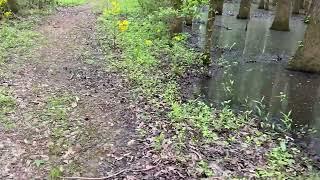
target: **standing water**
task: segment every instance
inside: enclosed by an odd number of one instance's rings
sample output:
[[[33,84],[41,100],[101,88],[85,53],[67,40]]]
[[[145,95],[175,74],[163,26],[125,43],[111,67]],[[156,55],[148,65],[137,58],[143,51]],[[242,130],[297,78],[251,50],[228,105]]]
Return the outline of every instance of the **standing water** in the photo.
[[[245,102],[249,102],[263,99],[263,103],[270,119],[279,119],[283,117],[283,113],[288,114],[291,110],[291,117],[296,128],[298,129],[304,126],[320,131],[320,75],[289,71],[285,68],[288,60],[295,52],[303,38],[306,27],[301,16],[295,16],[291,17],[290,24],[291,32],[284,32],[274,31],[269,29],[272,23],[274,17],[271,11],[257,10],[256,6],[252,7],[251,20],[236,20],[239,4],[234,5],[227,2],[224,6],[224,16],[216,16],[216,24],[214,32],[214,45],[221,47],[228,47],[220,58],[216,56],[215,60],[220,59],[231,64],[226,73],[225,68],[221,68],[221,72],[217,71],[211,78],[201,80],[198,87],[201,93],[209,103],[216,104],[232,99],[232,105],[236,107]],[[320,154],[320,143],[313,143],[319,138],[312,138],[312,144],[305,139],[304,143],[312,150]],[[199,43],[203,43],[205,24],[193,26],[200,31]],[[320,137],[320,132],[314,136]]]

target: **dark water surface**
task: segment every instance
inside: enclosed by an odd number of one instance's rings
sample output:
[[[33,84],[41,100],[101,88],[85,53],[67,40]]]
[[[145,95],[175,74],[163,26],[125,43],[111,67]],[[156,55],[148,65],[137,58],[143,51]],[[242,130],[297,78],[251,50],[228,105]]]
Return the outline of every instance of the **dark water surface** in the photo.
[[[291,32],[282,32],[269,30],[273,19],[273,14],[253,7],[251,20],[237,20],[235,16],[230,16],[230,14],[236,15],[238,10],[238,5],[229,4],[225,4],[225,11],[223,16],[218,16],[216,20],[216,25],[214,33],[214,43],[220,47],[232,47],[230,51],[227,51],[220,57],[232,65],[225,74],[225,67],[219,71],[211,78],[202,80],[199,84],[198,89],[208,102],[215,104],[219,104],[224,101],[232,98],[234,105],[243,104],[247,98],[248,101],[259,100],[264,97],[263,103],[266,105],[266,111],[270,113],[270,119],[278,119],[282,117],[281,112],[287,113],[292,110],[291,117],[296,128],[307,125],[312,128],[316,129],[320,132],[320,75],[289,71],[285,69],[287,61],[294,53],[303,37],[306,26],[303,22],[303,17],[299,16],[292,17],[290,22]],[[199,40],[200,45],[204,40],[203,35],[205,28],[205,24],[192,26],[195,29],[199,29]],[[320,143],[312,143],[306,142],[309,148],[320,153]],[[232,93],[229,94],[225,92],[226,82],[231,86]],[[320,137],[320,133],[313,136]],[[207,18],[204,12],[203,19]],[[228,31],[225,27],[233,29]],[[233,62],[238,62],[235,66]],[[247,31],[245,30],[247,25]]]

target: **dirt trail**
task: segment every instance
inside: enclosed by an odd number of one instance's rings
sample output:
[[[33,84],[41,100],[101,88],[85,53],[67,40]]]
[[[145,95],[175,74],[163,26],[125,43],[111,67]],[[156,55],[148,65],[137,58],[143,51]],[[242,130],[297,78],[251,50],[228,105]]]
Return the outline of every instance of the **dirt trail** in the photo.
[[[128,163],[137,156],[134,152],[138,147],[135,135],[136,111],[136,106],[129,98],[130,92],[126,86],[127,82],[116,73],[108,72],[103,69],[105,58],[100,49],[96,34],[96,15],[91,11],[92,7],[88,4],[79,7],[63,8],[53,15],[47,18],[45,22],[37,30],[44,36],[45,42],[34,54],[33,58],[28,60],[16,70],[11,81],[13,85],[11,89],[17,101],[17,109],[10,117],[16,126],[12,129],[7,129],[0,127],[0,179],[45,179],[53,167],[63,167],[65,175],[84,176],[95,177],[109,174],[116,171],[114,168],[130,166]],[[72,106],[67,108],[67,120],[62,127],[49,120],[52,116],[47,119],[43,118],[48,103],[48,99],[66,94],[73,97]],[[55,136],[55,130],[60,129],[60,136]]]

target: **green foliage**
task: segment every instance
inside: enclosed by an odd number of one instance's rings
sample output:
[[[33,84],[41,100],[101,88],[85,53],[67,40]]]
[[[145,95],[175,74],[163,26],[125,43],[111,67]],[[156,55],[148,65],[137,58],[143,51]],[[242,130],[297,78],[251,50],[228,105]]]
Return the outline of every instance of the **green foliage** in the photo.
[[[198,172],[206,176],[206,177],[210,177],[214,175],[213,171],[212,171],[207,162],[206,162],[202,160],[203,161],[201,161],[197,163],[197,168]]]
[[[0,40],[1,38],[0,45],[0,64],[6,63],[4,62],[13,51],[15,55],[16,54],[22,52],[30,51],[35,45],[35,40],[40,37],[39,34],[35,33],[28,22],[21,23],[19,22],[14,22],[10,24],[6,23],[1,25],[0,30]]]
[[[49,173],[49,180],[59,180],[61,175],[62,175],[62,172],[59,168],[55,167],[56,168],[52,168]]]
[[[286,143],[283,139],[279,145],[279,146],[272,149],[267,156],[268,158],[268,163],[266,168],[264,169],[259,169],[258,172],[259,177],[264,178],[275,178],[284,179],[289,176],[286,172],[286,169],[293,165],[295,161],[292,154],[288,151]]]
[[[0,122],[5,128],[9,129],[13,127],[14,125],[7,117],[7,115],[11,113],[15,110],[16,104],[14,97],[5,89],[4,88],[0,88]]]

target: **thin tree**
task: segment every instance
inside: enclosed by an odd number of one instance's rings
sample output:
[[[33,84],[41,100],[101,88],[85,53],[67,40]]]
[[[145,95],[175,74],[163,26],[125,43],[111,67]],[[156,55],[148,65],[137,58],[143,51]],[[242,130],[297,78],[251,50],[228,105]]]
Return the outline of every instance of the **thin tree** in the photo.
[[[295,14],[299,14],[300,10],[300,9],[301,3],[300,5],[301,1],[300,3],[301,0],[293,0],[293,8],[292,13]]]
[[[277,4],[275,17],[272,25],[270,29],[280,31],[288,31],[290,30],[289,26],[290,12],[290,0],[278,0]]]
[[[265,1],[264,0],[260,0],[258,7],[258,9],[264,9]]]
[[[206,38],[204,47],[203,52],[203,62],[205,65],[209,65],[211,62],[211,55],[212,41],[212,37],[214,28],[215,14],[216,0],[210,0],[209,2],[209,6],[208,19],[206,29]]]
[[[289,63],[289,67],[290,69],[303,71],[314,72],[320,73],[320,39],[320,1],[316,0],[313,0],[311,5],[310,12],[310,21],[305,33],[305,35],[303,45],[300,45],[294,57]]]
[[[223,11],[224,0],[216,0],[216,15],[222,15]]]
[[[269,8],[270,6],[270,0],[266,0],[264,9],[267,10],[271,9]]]
[[[237,18],[240,19],[250,19],[250,14],[251,4],[251,0],[241,0],[240,5],[239,14],[238,12]]]

